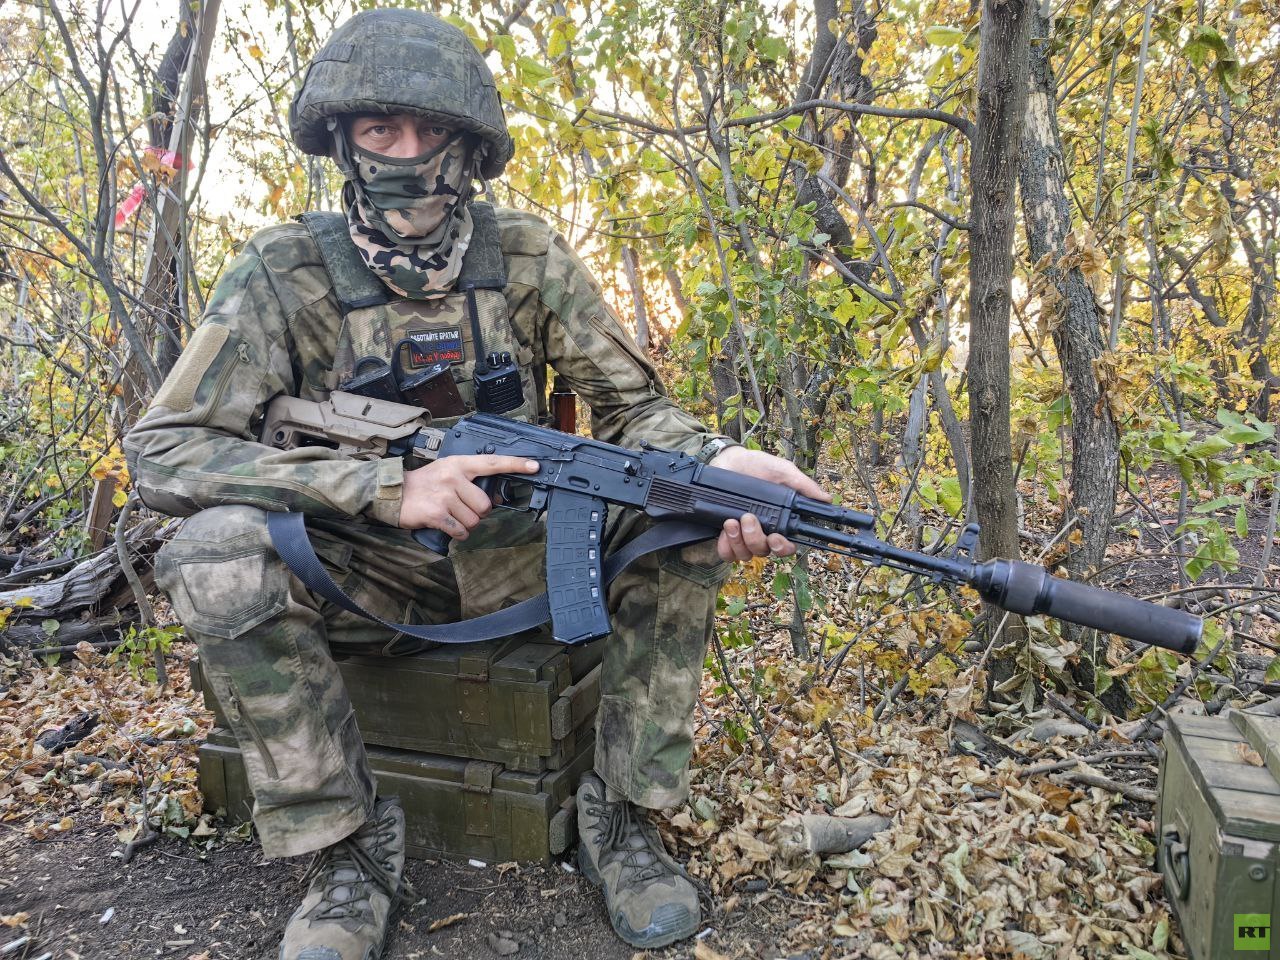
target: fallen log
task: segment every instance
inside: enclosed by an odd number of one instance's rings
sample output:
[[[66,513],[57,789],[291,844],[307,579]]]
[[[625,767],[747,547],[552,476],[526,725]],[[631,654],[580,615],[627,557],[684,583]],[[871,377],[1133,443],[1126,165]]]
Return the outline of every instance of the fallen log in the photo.
[[[110,546],[79,561],[70,570],[51,580],[0,589],[0,609],[10,608],[6,625],[0,632],[0,649],[24,649],[73,646],[80,641],[101,642],[116,639],[125,628],[138,620],[136,597],[121,567],[115,546]],[[130,555],[138,567],[144,588],[153,585],[151,561],[160,544],[164,526],[159,519],[147,518],[129,529],[126,538]],[[46,626],[48,621],[57,621],[58,627]]]
[[[8,626],[0,635],[0,646],[21,647],[37,655],[72,653],[80,642],[87,642],[96,647],[104,648],[118,643],[122,631],[138,619],[127,610],[113,612],[99,618],[83,621],[60,621],[57,631],[51,635],[39,622],[24,622]]]

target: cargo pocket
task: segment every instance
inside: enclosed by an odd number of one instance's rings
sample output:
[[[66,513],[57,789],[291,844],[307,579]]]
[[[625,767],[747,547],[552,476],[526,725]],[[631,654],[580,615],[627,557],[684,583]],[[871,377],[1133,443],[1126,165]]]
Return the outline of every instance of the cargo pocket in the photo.
[[[251,764],[256,760],[261,769],[251,773],[253,783],[260,784],[264,780],[276,781],[280,779],[280,772],[274,756],[251,711],[246,710],[242,695],[230,677],[220,674],[211,674],[208,679],[218,701],[242,748],[246,761]],[[246,746],[253,746],[251,752]]]
[[[698,585],[709,588],[717,588],[727,580],[733,566],[728,562],[720,559],[716,549],[716,540],[712,539],[682,547],[678,552],[669,550],[663,552],[659,561],[661,569]]]
[[[450,554],[458,587],[463,620],[495,611],[511,604],[543,592],[546,588],[546,558],[545,525],[531,515],[499,510],[473,529],[467,541],[456,543]]]
[[[288,596],[288,576],[285,568],[272,551],[262,545],[260,535],[245,534],[221,543],[176,540],[168,543],[158,555],[155,582],[167,593],[176,614],[185,627],[198,633],[223,639],[233,639],[286,610]]]

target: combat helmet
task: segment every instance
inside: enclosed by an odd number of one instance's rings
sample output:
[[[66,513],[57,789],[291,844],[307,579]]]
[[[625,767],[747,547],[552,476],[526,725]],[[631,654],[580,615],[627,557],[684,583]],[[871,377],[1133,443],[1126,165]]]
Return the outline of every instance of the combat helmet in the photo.
[[[341,25],[309,64],[304,79],[290,106],[289,119],[292,137],[300,149],[312,155],[329,155],[333,141],[327,121],[342,114],[410,112],[477,135],[489,146],[480,171],[487,179],[499,176],[514,151],[493,77],[485,61],[462,30],[428,13],[411,9],[385,8],[360,12]]]

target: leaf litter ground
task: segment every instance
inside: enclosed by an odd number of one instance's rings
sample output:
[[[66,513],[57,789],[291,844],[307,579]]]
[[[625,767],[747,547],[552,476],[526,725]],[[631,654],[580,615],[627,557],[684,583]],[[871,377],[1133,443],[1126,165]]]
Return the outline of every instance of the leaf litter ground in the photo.
[[[945,729],[902,716],[872,726],[846,720],[838,703],[827,719],[841,751],[843,772],[837,770],[830,741],[807,732],[812,701],[795,701],[775,714],[764,706],[775,758],[772,762],[717,729],[738,707],[709,674],[691,803],[667,813],[663,830],[707,890],[708,934],[696,944],[668,951],[670,956],[729,957],[982,957],[1159,956],[1170,927],[1151,862],[1151,813],[1103,792],[1019,777],[1015,761],[956,754]],[[57,957],[269,957],[297,896],[300,862],[263,862],[258,848],[204,813],[195,784],[197,743],[211,723],[178,662],[169,693],[139,681],[121,668],[71,662],[15,675],[4,698],[0,742],[4,765],[0,796],[0,923],[0,946],[26,933]],[[599,896],[582,879],[559,866],[498,869],[416,863],[410,875],[427,902],[403,915],[387,956],[492,956],[511,943],[526,957],[631,957],[609,930]],[[823,860],[788,858],[778,837],[787,813],[825,810],[849,817],[875,811],[893,819],[893,827],[861,851]],[[34,735],[88,710],[102,712],[104,720],[84,741],[56,756],[42,754]],[[168,835],[125,866],[119,856],[141,804],[140,781],[148,784],[147,807]],[[765,667],[795,668],[756,649],[753,653]],[[466,917],[432,934],[431,922],[460,913]],[[838,680],[825,696],[836,701],[848,693]]]
[[[661,816],[662,833],[705,891],[702,937],[654,956],[720,958],[1023,958],[1027,959],[1182,957],[1153,861],[1155,759],[1131,740],[1139,723],[1114,723],[1093,731],[1015,706],[980,731],[975,710],[985,688],[984,662],[964,647],[969,625],[950,601],[912,595],[902,579],[835,560],[820,572],[824,593],[807,620],[816,655],[807,661],[790,652],[791,592],[786,581],[766,583],[764,566],[746,567],[727,591],[719,632],[726,646],[710,658],[697,718],[697,749],[690,802]],[[281,931],[299,896],[303,861],[263,862],[257,843],[204,810],[196,785],[196,750],[212,721],[189,684],[190,645],[178,644],[171,667],[172,688],[163,691],[88,650],[52,668],[8,665],[0,683],[0,789],[0,947],[28,936],[14,956],[233,958],[273,957]],[[413,862],[408,873],[425,901],[398,916],[387,958],[463,957],[627,958],[634,954],[612,935],[599,894],[565,864],[529,866]],[[795,817],[807,813],[885,816],[892,825],[861,849],[823,858],[796,851]],[[89,713],[101,720],[85,740],[53,756],[40,748],[35,737]],[[1142,543],[1119,543],[1110,556],[1133,559],[1132,575],[1154,590],[1167,585],[1169,572],[1142,563]],[[144,806],[165,834],[126,865],[120,853],[135,836]],[[1046,742],[1025,738],[1034,725],[1039,735],[1065,733]]]

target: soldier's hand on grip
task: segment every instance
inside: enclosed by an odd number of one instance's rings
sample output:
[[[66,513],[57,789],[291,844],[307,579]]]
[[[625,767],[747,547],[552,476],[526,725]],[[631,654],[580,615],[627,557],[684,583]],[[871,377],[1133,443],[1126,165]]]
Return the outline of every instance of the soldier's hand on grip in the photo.
[[[519,457],[492,455],[459,455],[440,459],[420,468],[405,471],[399,526],[408,529],[431,528],[441,530],[453,539],[465,540],[469,533],[492,508],[493,504],[489,495],[473,482],[476,478],[501,474],[529,474],[538,472],[538,462]]]

